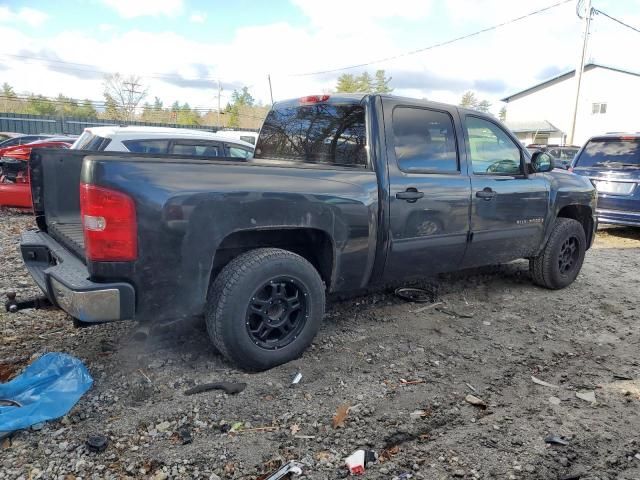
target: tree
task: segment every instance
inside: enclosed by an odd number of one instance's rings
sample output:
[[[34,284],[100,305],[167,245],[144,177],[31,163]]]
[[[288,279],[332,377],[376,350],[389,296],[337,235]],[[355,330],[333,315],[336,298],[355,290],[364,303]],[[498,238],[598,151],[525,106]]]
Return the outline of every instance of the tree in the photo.
[[[122,120],[122,113],[118,105],[114,99],[109,95],[105,94],[105,105],[104,118],[111,120],[115,120],[117,121]]]
[[[373,92],[373,80],[370,74],[365,71],[356,79],[357,89],[356,91],[366,93]]]
[[[475,108],[476,110],[481,112],[488,113],[491,106],[491,103],[486,100],[483,100],[479,102]]]
[[[386,78],[384,70],[377,70],[375,74],[374,92],[380,94],[387,94],[392,92],[394,90],[388,85],[393,78],[391,77]]]
[[[468,91],[463,94],[463,95],[461,100],[459,104],[459,106],[466,108],[475,109],[478,105],[479,102],[474,92],[472,91]]]
[[[2,85],[2,97],[8,99],[13,99],[17,97],[17,96],[12,86],[7,83],[8,82],[4,82]]]
[[[133,120],[135,111],[138,106],[147,95],[148,88],[143,88],[140,76],[132,75],[125,77],[118,73],[106,75],[103,84],[105,101],[116,107],[117,117],[114,119],[129,121]]]
[[[248,87],[244,86],[241,91],[234,90],[231,97],[231,102],[227,104],[225,111],[227,122],[227,126],[230,127],[236,128],[240,126],[240,122],[241,110],[252,110],[256,101],[249,92]]]
[[[499,114],[499,119],[503,122],[507,121],[506,120],[507,114],[507,110],[506,106],[504,106],[500,109]]]
[[[358,91],[358,82],[356,78],[351,74],[346,74],[346,73],[339,76],[337,82],[336,88],[336,92],[341,93],[353,93]]]
[[[44,115],[56,115],[56,105],[50,100],[42,95],[38,95],[30,94],[27,100],[27,113],[33,114]]]

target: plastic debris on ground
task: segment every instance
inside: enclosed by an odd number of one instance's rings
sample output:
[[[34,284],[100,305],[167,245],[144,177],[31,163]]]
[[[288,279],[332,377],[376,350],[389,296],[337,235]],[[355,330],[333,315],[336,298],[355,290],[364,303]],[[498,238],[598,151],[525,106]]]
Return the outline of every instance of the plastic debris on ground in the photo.
[[[550,434],[545,437],[545,442],[549,444],[563,445],[568,445],[569,441],[565,437],[552,434]]]
[[[288,475],[294,476],[295,475],[302,475],[303,464],[293,461],[291,461],[281,467],[276,471],[264,479],[267,480],[278,480]]]
[[[348,457],[345,460],[345,464],[351,474],[356,475],[360,475],[364,473],[366,468],[369,464],[377,461],[378,457],[375,451],[369,450],[359,449],[354,452]]]
[[[185,395],[191,395],[205,392],[213,390],[222,390],[226,393],[232,395],[237,394],[241,392],[245,389],[247,385],[246,383],[224,382],[213,382],[215,383],[210,383],[198,385],[189,389],[184,392]]]
[[[70,355],[62,353],[48,353],[39,358],[30,365],[19,375],[9,382],[0,384],[0,398],[21,404],[0,405],[0,431],[9,432],[27,428],[35,424],[62,417],[69,412],[82,396],[93,385],[93,380],[87,369],[80,360]]]
[[[100,453],[106,449],[108,444],[108,438],[101,434],[93,434],[88,436],[85,443],[89,451],[96,453]]]
[[[296,385],[301,381],[302,377],[302,373],[301,372],[297,372],[292,376],[292,380],[290,384],[292,387]]]

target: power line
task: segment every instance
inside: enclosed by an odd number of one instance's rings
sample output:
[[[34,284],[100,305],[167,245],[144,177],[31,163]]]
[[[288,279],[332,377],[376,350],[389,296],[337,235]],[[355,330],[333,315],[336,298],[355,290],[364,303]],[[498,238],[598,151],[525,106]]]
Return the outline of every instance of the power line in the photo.
[[[525,19],[544,12],[575,0],[563,0],[559,2],[510,20],[458,37],[421,48],[395,55],[382,58],[364,63],[342,67],[319,71],[293,74],[287,75],[296,77],[305,76],[310,76],[336,72],[358,68],[389,61],[423,52],[447,45],[479,35],[508,25]]]
[[[640,29],[630,25],[606,13],[600,10],[594,8],[593,11],[596,14],[601,14],[610,19],[626,27],[639,33],[640,33]]]

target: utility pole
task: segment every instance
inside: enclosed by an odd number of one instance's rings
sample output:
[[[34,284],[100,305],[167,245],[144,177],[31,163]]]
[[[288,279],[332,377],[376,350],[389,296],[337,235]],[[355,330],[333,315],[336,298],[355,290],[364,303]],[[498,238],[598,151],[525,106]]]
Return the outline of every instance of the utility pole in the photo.
[[[128,95],[126,102],[127,121],[132,121],[135,109],[137,105],[137,103],[141,100],[135,101],[136,95],[141,95],[143,92],[135,90],[137,86],[138,87],[142,85],[136,81],[123,81],[123,85],[129,88],[124,88]]]
[[[586,56],[590,31],[590,25],[592,14],[591,0],[584,0],[585,4],[585,10],[586,14],[583,18],[581,16],[579,11],[577,11],[578,16],[584,19],[584,32],[583,43],[579,65],[575,75],[576,81],[575,98],[573,111],[568,141],[568,145],[573,145],[576,126],[577,117],[579,106],[580,91]],[[579,0],[577,8],[578,10],[580,7],[581,0]]]
[[[272,106],[274,102],[273,99],[272,86],[270,74],[268,74],[268,79],[270,92],[271,104]]]
[[[217,124],[219,129],[221,128],[220,113],[221,90],[221,86],[219,78],[217,81],[218,88],[217,99]]]

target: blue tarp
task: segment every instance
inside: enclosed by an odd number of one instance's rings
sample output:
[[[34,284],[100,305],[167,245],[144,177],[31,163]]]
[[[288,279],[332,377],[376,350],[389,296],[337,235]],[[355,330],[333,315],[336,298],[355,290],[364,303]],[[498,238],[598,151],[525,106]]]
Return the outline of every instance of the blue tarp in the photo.
[[[21,406],[0,406],[0,431],[8,432],[26,428],[32,425],[64,416],[93,384],[93,379],[84,365],[78,358],[62,353],[48,353],[39,358],[25,369],[19,376],[8,382],[0,385],[0,399],[18,402]]]

